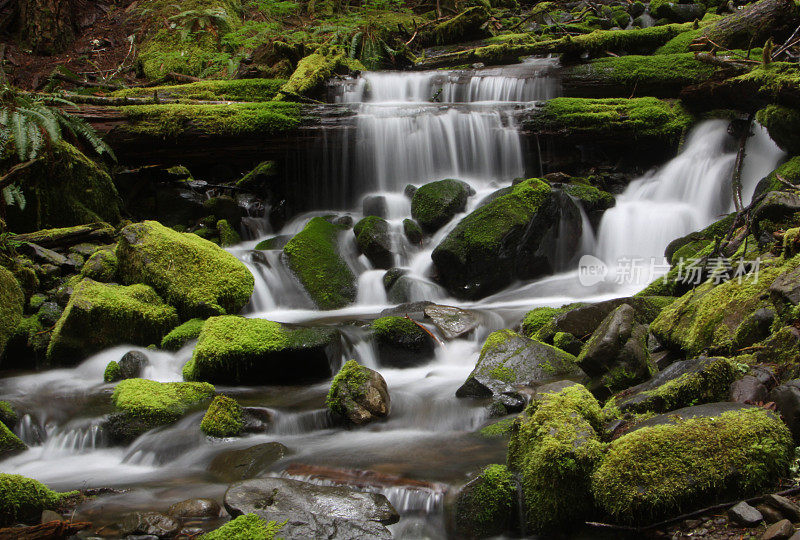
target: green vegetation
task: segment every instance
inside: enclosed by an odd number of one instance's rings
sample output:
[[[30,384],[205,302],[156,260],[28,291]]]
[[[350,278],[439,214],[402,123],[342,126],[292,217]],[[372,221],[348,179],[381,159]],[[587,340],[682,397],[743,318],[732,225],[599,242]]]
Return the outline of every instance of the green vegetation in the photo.
[[[775,414],[759,408],[722,413],[719,417],[676,420],[672,424],[641,428],[612,442],[602,462],[592,478],[592,490],[598,504],[618,520],[647,523],[663,516],[683,512],[698,506],[707,506],[711,501],[733,497],[742,498],[770,487],[787,472],[793,453],[793,443],[788,429]]]
[[[364,395],[364,385],[369,379],[369,371],[354,360],[348,360],[336,375],[333,380],[325,401],[326,406],[334,413],[344,416],[347,414],[347,408],[341,397],[345,394],[356,398]]]
[[[235,518],[216,530],[212,531],[201,536],[200,539],[205,540],[273,540],[283,525],[273,521],[268,522],[255,514],[245,514]]]
[[[446,179],[440,181],[428,183],[418,188],[413,195],[411,206],[411,215],[426,232],[434,232],[448,222],[455,214],[464,210],[470,190],[468,185],[458,180]]]
[[[408,336],[416,336],[424,334],[427,336],[427,333],[417,325],[414,321],[409,318],[396,316],[388,316],[375,319],[372,323],[372,328],[373,334],[377,339],[392,342],[398,342],[402,341]]]
[[[8,341],[14,333],[23,316],[23,309],[25,298],[22,289],[12,273],[0,266],[0,357],[2,357],[6,345]]]
[[[0,524],[9,525],[19,522],[33,523],[39,521],[42,511],[46,509],[56,509],[69,497],[73,497],[78,495],[77,491],[62,493],[55,492],[40,482],[18,475],[0,473]]]
[[[355,300],[356,292],[356,279],[352,271],[338,252],[339,234],[342,228],[327,221],[320,217],[315,217],[308,222],[302,231],[293,237],[283,249],[289,266],[310,296],[320,309],[336,309],[344,307]]]
[[[180,85],[143,88],[130,88],[117,91],[109,94],[114,97],[141,98],[151,98],[155,95],[159,99],[183,99],[217,101],[236,101],[259,102],[272,100],[286,81],[282,79],[223,79],[221,80],[207,80]]]
[[[162,349],[175,351],[180,349],[190,340],[198,338],[206,321],[198,318],[190,320],[171,330],[162,340],[160,345]]]
[[[130,417],[145,421],[152,426],[167,424],[174,422],[186,413],[190,407],[213,397],[216,389],[210,384],[203,382],[182,382],[162,383],[145,379],[137,378],[123,380],[117,384],[112,395],[112,400],[117,409]]]
[[[228,221],[223,219],[217,222],[217,230],[219,234],[221,247],[229,247],[241,243],[242,239],[236,230],[232,227]]]
[[[241,433],[244,427],[243,420],[243,411],[241,407],[234,399],[221,395],[215,397],[204,416],[200,425],[201,430],[207,435],[220,438],[237,436]]]
[[[114,281],[117,273],[118,265],[118,259],[112,249],[100,249],[90,256],[84,265],[81,271],[81,275],[100,282],[109,282]]]
[[[479,475],[460,491],[456,500],[456,519],[459,529],[479,538],[493,537],[504,532],[510,526],[511,516],[517,511],[516,496],[516,483],[512,475],[505,465],[493,464],[484,468]]]
[[[5,423],[0,423],[0,457],[5,457],[11,454],[19,452],[28,449],[24,442],[17,437]]]
[[[122,379],[122,374],[121,369],[118,362],[111,360],[107,365],[104,371],[103,378],[104,382],[109,383],[118,381]]]
[[[343,50],[335,49],[326,54],[319,52],[306,56],[298,64],[296,69],[290,78],[281,88],[280,92],[275,99],[280,100],[296,96],[313,94],[318,91],[330,77],[337,73],[346,74],[351,71],[365,70],[364,66],[358,61],[346,56]]]
[[[770,136],[782,149],[793,155],[800,154],[800,136],[798,136],[800,123],[800,113],[797,109],[776,105],[770,105],[757,112],[756,120],[767,128]]]
[[[488,439],[496,439],[508,437],[511,433],[512,427],[516,418],[510,417],[508,418],[504,418],[481,428],[478,433],[481,436]]]
[[[646,93],[651,88],[664,91],[666,87],[679,89],[690,84],[697,84],[706,80],[714,73],[714,67],[696,60],[693,53],[683,53],[646,56],[633,55],[595,59],[588,63],[578,65],[569,69],[565,75],[570,80],[580,80],[585,79],[596,84],[611,84],[620,85],[630,89],[642,87],[638,94]]]
[[[238,313],[247,303],[253,291],[254,278],[241,261],[218,246],[191,233],[179,233],[152,220],[129,225],[122,230],[116,252],[119,262],[119,273],[126,283],[145,283],[153,287],[166,301],[175,306],[184,319],[229,313]],[[160,338],[150,343],[160,343]]]
[[[74,364],[91,354],[109,346],[125,343],[145,346],[160,342],[163,335],[179,323],[176,310],[163,302],[151,287],[141,284],[126,286],[101,283],[85,278],[76,285],[65,310],[55,326],[47,352],[47,361],[52,364]]]
[[[563,306],[561,308],[547,307],[541,307],[535,308],[527,313],[522,321],[521,330],[522,334],[528,337],[534,338],[540,330],[557,316],[568,311],[573,308],[579,306],[572,304],[573,305]]]

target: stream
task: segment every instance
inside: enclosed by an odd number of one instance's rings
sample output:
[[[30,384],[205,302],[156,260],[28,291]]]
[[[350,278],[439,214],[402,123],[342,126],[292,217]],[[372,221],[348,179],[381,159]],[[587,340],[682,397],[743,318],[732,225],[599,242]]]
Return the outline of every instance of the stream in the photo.
[[[405,268],[404,301],[429,301],[473,310],[481,316],[481,327],[467,338],[443,341],[429,365],[405,369],[382,368],[365,330],[343,325],[343,361],[351,358],[382,373],[392,398],[389,420],[349,431],[332,425],[323,405],[330,382],[300,387],[217,387],[217,391],[233,396],[243,405],[267,407],[275,418],[269,433],[212,441],[197,429],[203,412],[192,413],[175,424],[148,432],[126,447],[110,447],[98,426],[111,410],[109,397],[114,386],[102,383],[105,365],[130,350],[142,350],[150,362],[143,376],[157,381],[180,381],[182,365],[191,357],[193,342],[174,354],[121,345],[94,355],[74,368],[16,375],[0,380],[0,397],[28,412],[15,431],[31,449],[4,461],[3,471],[36,478],[59,490],[102,487],[125,488],[125,492],[104,494],[79,507],[76,518],[110,523],[130,510],[165,510],[170,504],[193,496],[221,499],[227,486],[205,470],[213,457],[223,451],[277,440],[291,452],[272,466],[270,474],[282,475],[292,463],[367,470],[428,482],[434,488],[395,487],[382,489],[403,517],[389,528],[397,538],[445,538],[445,490],[465,483],[468,474],[489,463],[505,462],[505,444],[476,436],[474,432],[491,420],[483,402],[454,396],[475,365],[483,340],[494,330],[516,327],[530,308],[632,295],[666,270],[663,252],[669,241],[706,226],[732,210],[730,183],[738,142],[728,133],[726,120],[707,120],[692,128],[676,157],[630,183],[594,230],[580,207],[583,231],[577,255],[559,261],[560,272],[538,280],[517,283],[480,301],[457,301],[432,280],[431,252],[466,213],[459,215],[419,246],[410,244],[403,234],[402,220],[410,215],[410,201],[404,194],[405,186],[446,178],[462,179],[475,190],[465,212],[473,211],[485,197],[519,177],[536,176],[518,131],[517,113],[561,94],[555,59],[544,58],[492,69],[365,73],[361,77],[337,82],[330,89],[331,101],[356,110],[354,142],[335,145],[345,154],[330,161],[328,206],[292,218],[281,230],[271,231],[266,218],[250,229],[261,233],[228,250],[245,263],[256,278],[255,291],[244,315],[288,323],[341,326],[344,321],[373,319],[398,303],[390,301],[382,283],[383,273],[358,253],[352,232],[346,230],[345,259],[358,277],[358,301],[344,309],[322,312],[316,309],[281,260],[280,250],[254,251],[255,243],[268,237],[297,234],[312,215],[343,214],[334,179],[346,178],[360,195],[343,207],[355,221],[361,218],[363,202],[381,202],[392,231],[394,266]],[[758,181],[774,169],[784,155],[757,124],[748,143],[742,179],[745,203],[749,202]],[[606,279],[588,286],[580,278],[577,258],[586,255],[608,267]],[[622,261],[643,260],[651,268],[633,279],[623,279]]]

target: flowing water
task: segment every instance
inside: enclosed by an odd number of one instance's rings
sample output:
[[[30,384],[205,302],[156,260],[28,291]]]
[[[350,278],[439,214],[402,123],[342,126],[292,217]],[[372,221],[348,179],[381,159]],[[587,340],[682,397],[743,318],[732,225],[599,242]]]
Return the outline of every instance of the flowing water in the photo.
[[[483,322],[472,337],[443,342],[430,364],[405,370],[382,367],[366,332],[354,326],[343,327],[345,357],[380,370],[388,384],[393,406],[388,421],[346,431],[332,424],[323,407],[329,382],[301,387],[217,387],[243,404],[270,408],[274,418],[270,432],[236,439],[211,440],[199,434],[200,411],[173,425],[148,432],[127,447],[109,446],[98,426],[110,411],[109,398],[113,386],[101,383],[105,366],[133,347],[115,347],[90,357],[77,367],[0,379],[0,398],[10,400],[27,412],[16,431],[32,448],[3,462],[3,470],[41,479],[57,489],[112,486],[131,489],[127,492],[100,497],[79,510],[79,517],[109,521],[131,509],[165,509],[169,504],[195,495],[220,498],[226,487],[205,470],[212,458],[223,451],[278,440],[291,450],[269,473],[306,478],[285,471],[293,464],[362,469],[431,483],[430,489],[402,486],[368,488],[386,493],[404,517],[391,529],[399,538],[444,537],[443,489],[463,483],[468,473],[488,463],[505,461],[503,444],[476,437],[473,432],[490,420],[484,402],[456,399],[455,392],[475,365],[483,339],[495,329],[515,327],[531,307],[627,295],[643,287],[653,275],[626,284],[612,278],[623,260],[640,259],[662,263],[664,249],[670,240],[706,226],[731,209],[729,183],[737,146],[723,121],[706,121],[693,129],[678,157],[629,184],[594,232],[580,207],[583,234],[576,255],[591,255],[610,268],[610,278],[588,287],[581,284],[572,253],[562,259],[563,272],[531,282],[519,283],[478,302],[457,302],[431,279],[431,251],[465,214],[459,215],[421,246],[410,245],[402,233],[402,219],[410,215],[410,203],[403,193],[404,186],[452,176],[468,182],[477,193],[468,200],[468,213],[486,196],[528,172],[527,151],[516,128],[516,114],[560,93],[552,59],[537,59],[512,67],[481,70],[367,74],[332,87],[333,100],[351,104],[355,111],[355,140],[335,146],[345,157],[331,161],[326,179],[342,178],[341,163],[355,164],[355,196],[344,208],[358,221],[364,197],[382,196],[393,235],[395,265],[406,268],[406,301],[427,300],[474,309]],[[320,313],[293,279],[277,251],[253,251],[258,236],[230,249],[252,271],[257,285],[245,316],[312,325],[371,319],[393,305],[382,286],[383,273],[358,254],[351,232],[343,233],[343,255],[358,277],[358,301],[344,309]],[[745,198],[751,197],[757,181],[776,166],[782,154],[758,125],[748,143],[743,180]],[[192,343],[176,353],[142,350],[151,360],[144,376],[159,381],[181,381],[181,368],[191,355]],[[296,234],[311,216],[330,213],[323,209],[292,218],[279,233]],[[248,230],[260,235],[267,229],[250,220]],[[330,196],[329,207],[341,209],[341,201]]]

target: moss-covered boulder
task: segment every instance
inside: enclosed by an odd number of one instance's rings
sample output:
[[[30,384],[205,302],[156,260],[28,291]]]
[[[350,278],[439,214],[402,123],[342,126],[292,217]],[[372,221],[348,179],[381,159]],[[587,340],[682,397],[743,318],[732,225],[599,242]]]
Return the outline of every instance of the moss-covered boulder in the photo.
[[[220,395],[215,397],[211,403],[202,420],[200,426],[201,430],[207,435],[215,437],[233,437],[238,435],[244,430],[243,415],[243,409],[235,400],[229,397]]]
[[[110,416],[105,426],[106,430],[115,442],[129,442],[150,429],[175,422],[193,407],[213,397],[216,389],[210,384],[199,382],[163,383],[145,379],[127,379],[118,383],[112,395],[112,401],[117,411]]]
[[[456,497],[454,523],[456,535],[465,538],[483,538],[500,536],[515,529],[518,520],[517,488],[515,479],[505,465],[494,464],[484,468],[481,473],[461,488]]]
[[[255,385],[293,383],[326,379],[331,376],[331,363],[340,357],[340,336],[338,330],[327,328],[293,328],[272,321],[231,316],[222,316],[209,318],[203,327],[191,359],[183,368],[184,379],[217,383]]]
[[[27,449],[27,447],[24,442],[17,437],[4,423],[0,423],[0,459]]]
[[[367,216],[356,223],[353,229],[357,244],[360,252],[366,256],[375,268],[389,269],[393,266],[392,242],[389,224],[385,219],[377,216]]]
[[[115,280],[118,268],[118,261],[113,249],[100,249],[90,256],[81,269],[81,275],[99,282],[111,282]]]
[[[578,366],[593,379],[589,386],[594,394],[604,398],[613,393],[639,383],[651,377],[657,370],[651,360],[647,344],[647,327],[637,322],[634,308],[627,304],[621,304],[602,321],[581,351],[577,359]]]
[[[433,251],[432,258],[442,283],[452,295],[462,298],[478,298],[496,291],[509,284],[516,278],[531,278],[541,274],[544,270],[546,257],[538,252],[539,245],[558,221],[558,207],[549,185],[539,179],[531,179],[520,183],[510,189],[501,191],[487,204],[480,207],[461,220],[458,224]]]
[[[253,513],[248,513],[236,517],[219,528],[200,536],[201,540],[250,540],[254,539],[265,540],[273,540],[283,526],[275,521],[268,521]]]
[[[434,357],[434,341],[430,334],[422,327],[409,318],[396,316],[388,316],[376,319],[372,324],[372,334],[378,349],[379,358],[381,365],[401,368],[414,366],[426,363]]]
[[[47,361],[52,365],[65,365],[74,364],[84,359],[89,355],[110,346],[126,343],[144,346],[160,342],[163,335],[180,322],[176,310],[162,300],[151,287],[141,284],[128,286],[100,283],[84,277],[75,287],[65,310],[55,327],[47,350]]]
[[[412,198],[411,207],[412,216],[425,232],[433,233],[452,219],[456,214],[465,211],[467,200],[473,191],[467,183],[458,180],[446,179],[423,185],[416,190]]]
[[[25,232],[57,227],[66,227],[97,222],[117,223],[120,219],[121,199],[108,173],[73,146],[65,142],[55,143],[48,157],[39,159],[18,176],[17,183],[24,193],[27,201],[25,211],[16,206],[8,207],[5,219],[10,230],[16,232]]]
[[[770,105],[757,112],[756,118],[763,126],[767,128],[771,138],[784,150],[793,155],[800,154],[800,138],[798,135],[798,126],[800,126],[800,110],[779,105]]]
[[[15,278],[13,274],[4,268],[0,266],[0,357],[2,357],[7,343],[14,333],[18,325],[22,319],[25,299],[24,294],[18,282]]]
[[[308,222],[302,231],[293,237],[282,250],[288,265],[317,306],[322,309],[336,309],[344,307],[355,300],[357,290],[355,276],[339,252],[340,233],[345,229],[333,224],[320,217],[315,217]]]
[[[216,227],[219,235],[221,247],[229,247],[241,243],[242,240],[239,234],[225,218],[217,222]]]
[[[408,241],[413,245],[419,245],[423,242],[424,236],[423,232],[421,228],[416,222],[408,218],[403,220],[403,232]]]
[[[348,360],[334,378],[326,399],[326,405],[331,412],[343,418],[346,422],[356,425],[362,425],[388,416],[390,409],[390,399],[386,382],[379,373],[359,364],[353,360]]]
[[[603,421],[600,406],[588,390],[580,385],[572,385],[556,393],[545,393],[531,403],[513,430],[508,449],[508,467],[520,477],[528,531],[543,531],[583,523],[594,507],[590,490],[591,476],[602,459],[603,446],[596,433]]]
[[[774,413],[760,408],[728,404],[724,407],[707,405],[685,409],[649,419],[637,429],[613,441],[592,479],[592,491],[597,504],[616,519],[629,522],[648,523],[663,517],[707,506],[717,500],[741,499],[772,486],[787,472],[793,456],[793,443],[789,430]]]
[[[122,380],[122,372],[120,366],[118,362],[111,360],[107,365],[104,371],[103,377],[103,381],[107,383],[118,382],[116,381]]]
[[[176,307],[182,318],[204,317],[223,314],[236,314],[246,305],[253,291],[254,279],[244,264],[235,257],[212,243],[190,233],[179,233],[152,220],[129,225],[122,230],[116,252],[119,262],[119,274],[126,283],[144,283],[151,286],[168,302]]]
[[[74,497],[78,495],[77,491],[63,493],[55,492],[40,482],[20,475],[0,473],[0,525],[7,526],[21,522],[26,523],[39,523],[43,509],[56,509],[65,502],[68,497]]]
[[[162,349],[176,351],[183,347],[187,342],[198,338],[205,323],[205,319],[192,319],[173,329],[162,339],[160,346]]]
[[[365,69],[359,61],[351,58],[340,49],[334,48],[328,52],[321,49],[305,57],[298,62],[297,67],[275,98],[277,100],[295,100],[299,96],[317,96],[323,88],[328,79],[335,75],[346,75],[354,71],[359,71]]]
[[[510,412],[521,410],[527,400],[519,390],[523,387],[530,387],[553,379],[583,375],[575,363],[575,357],[555,347],[524,337],[510,330],[500,330],[489,335],[484,344],[475,368],[461,387],[456,392],[456,397],[495,398]]]

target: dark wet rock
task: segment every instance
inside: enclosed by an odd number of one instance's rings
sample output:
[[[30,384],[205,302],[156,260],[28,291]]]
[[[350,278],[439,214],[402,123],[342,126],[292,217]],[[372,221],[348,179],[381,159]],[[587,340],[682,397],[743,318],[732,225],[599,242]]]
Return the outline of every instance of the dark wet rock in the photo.
[[[395,367],[408,367],[423,364],[431,360],[434,356],[434,340],[426,330],[409,318],[396,316],[389,316],[376,319],[372,324],[372,333],[378,348],[378,354],[381,365]]]
[[[124,535],[152,535],[160,538],[170,537],[180,529],[180,523],[175,519],[167,515],[156,512],[134,512],[126,516],[120,524],[120,532]]]
[[[345,419],[345,421],[354,425],[362,425],[388,416],[390,409],[390,398],[387,385],[383,377],[377,372],[359,364],[353,360],[348,360],[334,378],[325,403],[333,413]]]
[[[442,334],[447,339],[454,339],[463,336],[478,327],[481,321],[479,314],[475,312],[451,306],[439,305],[432,305],[425,308],[424,312],[426,317],[430,318]]]
[[[770,191],[765,196],[752,212],[752,220],[757,223],[765,219],[773,221],[777,221],[800,210],[800,195],[791,192],[781,191]]]
[[[647,345],[647,328],[637,322],[634,308],[627,304],[622,304],[607,316],[599,325],[577,358],[577,363],[582,370],[593,379],[589,387],[594,394],[604,397],[646,380],[655,372],[655,367],[651,362]]]
[[[763,503],[756,506],[756,508],[762,515],[767,523],[774,523],[784,519],[783,515],[777,510],[771,506]]]
[[[291,235],[277,235],[270,238],[263,240],[257,244],[254,249],[259,250],[276,250],[283,249],[287,243],[291,240]]]
[[[411,184],[407,184],[404,188],[403,194],[409,199],[412,199],[418,188],[418,187]]]
[[[375,216],[368,216],[359,221],[355,226],[353,230],[359,250],[363,254],[368,258],[374,267],[387,269],[391,267],[393,262],[392,245],[389,224],[385,219]]]
[[[354,225],[354,221],[351,215],[344,215],[336,218],[331,221],[335,225],[348,229],[352,228]]]
[[[800,266],[780,275],[773,281],[768,290],[776,305],[780,305],[781,301],[794,305],[800,304]]]
[[[242,410],[243,416],[242,420],[243,426],[243,432],[248,433],[263,433],[269,430],[273,420],[273,414],[269,409],[262,407],[243,407]]]
[[[364,198],[362,204],[362,212],[364,216],[377,216],[382,218],[386,218],[388,214],[387,202],[385,196],[381,195],[369,195]]]
[[[741,526],[748,527],[753,527],[759,524],[764,519],[761,513],[755,508],[746,502],[742,501],[728,510],[728,515],[733,522]]]
[[[749,374],[754,377],[762,384],[766,386],[769,391],[778,384],[779,380],[773,367],[768,365],[757,365],[752,368]]]
[[[137,378],[141,376],[145,367],[149,364],[149,360],[145,354],[139,351],[134,350],[126,353],[119,362],[120,374],[120,379],[126,379]]]
[[[408,273],[407,269],[394,267],[387,270],[383,277],[383,283],[385,291],[389,291],[399,278]]]
[[[15,249],[21,254],[31,258],[37,263],[43,265],[51,265],[64,272],[73,272],[77,269],[75,263],[63,255],[57,252],[29,242],[24,242]]]
[[[224,451],[214,457],[208,467],[208,471],[224,482],[233,482],[252,478],[265,472],[271,465],[279,460],[288,453],[288,448],[277,442],[269,442],[242,449]]]
[[[213,499],[207,498],[193,498],[178,502],[169,507],[168,514],[175,518],[181,519],[190,518],[215,518],[219,516],[221,509],[220,504]]]
[[[752,403],[765,402],[767,398],[767,387],[755,377],[750,375],[746,375],[741,379],[734,381],[731,385],[731,394],[730,399],[735,402],[742,403]]]
[[[43,303],[39,309],[37,315],[39,320],[45,328],[53,327],[63,314],[63,309],[55,302],[49,301]]]
[[[418,302],[409,302],[385,309],[380,312],[380,317],[395,316],[407,316],[417,320],[422,320],[424,317],[424,310],[428,307],[434,305],[433,302],[427,301],[420,301]]]
[[[583,342],[572,334],[564,332],[557,332],[553,338],[553,345],[560,349],[573,355],[578,356],[583,348]]]
[[[800,506],[783,496],[776,494],[770,494],[764,497],[764,502],[768,505],[777,510],[786,518],[794,522],[800,522]]]
[[[475,368],[461,387],[456,392],[456,397],[467,397],[484,398],[488,397],[503,398],[509,403],[504,403],[509,412],[520,410],[526,401],[519,391],[520,387],[533,386],[557,377],[572,376],[579,376],[583,374],[575,363],[575,357],[557,348],[525,337],[508,330],[501,330],[491,334],[483,345],[480,356]]]
[[[800,443],[800,379],[794,379],[771,390],[768,395],[768,401],[774,402],[776,409],[780,414],[784,421],[791,431],[795,441]]]
[[[794,533],[794,527],[789,519],[784,519],[769,526],[763,534],[761,535],[760,540],[785,540],[791,537]]]
[[[225,196],[210,198],[203,202],[203,206],[208,213],[212,215],[218,220],[226,220],[234,229],[238,229],[242,218],[245,214],[245,212],[232,197]]]
[[[403,219],[403,230],[404,234],[409,242],[414,245],[418,245],[422,243],[424,238],[424,234],[420,226],[414,221],[410,219]]]

